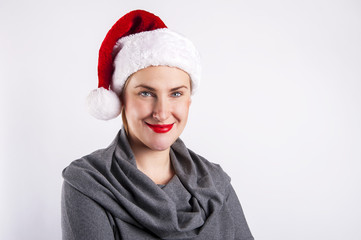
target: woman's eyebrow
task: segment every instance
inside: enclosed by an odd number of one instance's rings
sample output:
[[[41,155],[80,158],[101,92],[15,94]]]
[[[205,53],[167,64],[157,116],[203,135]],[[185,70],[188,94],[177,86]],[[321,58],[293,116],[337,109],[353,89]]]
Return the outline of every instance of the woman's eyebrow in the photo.
[[[138,85],[134,88],[143,88],[153,91],[157,90],[149,86],[142,84],[139,85]],[[178,90],[182,88],[184,88],[188,89],[188,87],[184,85],[183,85],[181,86],[180,86],[170,89],[170,91],[174,91]]]
[[[175,91],[181,89],[181,88],[185,88],[188,89],[188,87],[184,85],[177,87],[171,89],[171,91]]]
[[[155,91],[155,89],[149,86],[142,84],[138,85],[134,88],[143,88],[153,91]]]

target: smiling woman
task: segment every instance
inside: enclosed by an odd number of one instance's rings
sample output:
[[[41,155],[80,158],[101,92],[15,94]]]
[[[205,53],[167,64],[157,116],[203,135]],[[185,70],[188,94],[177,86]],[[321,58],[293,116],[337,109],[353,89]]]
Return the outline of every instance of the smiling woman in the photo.
[[[63,172],[64,181],[62,196],[62,221],[63,239],[227,239],[236,239],[249,240],[253,239],[247,224],[240,204],[227,174],[216,164],[210,162],[188,149],[179,138],[187,123],[192,94],[198,85],[200,77],[200,67],[198,54],[192,43],[184,37],[169,30],[159,18],[152,14],[141,10],[137,10],[129,13],[120,19],[107,34],[100,49],[98,70],[99,74],[99,87],[88,96],[90,111],[97,118],[106,120],[117,117],[121,111],[124,126],[109,147],[95,152],[73,162]]]
[[[170,147],[177,139],[184,130],[188,117],[189,107],[191,102],[190,81],[189,75],[185,72],[177,68],[164,66],[158,66],[156,67],[150,67],[140,70],[131,76],[127,81],[129,82],[123,90],[124,96],[124,109],[125,117],[128,127],[127,135],[134,154],[138,168],[144,172],[157,184],[166,184],[174,174],[172,167],[169,163],[169,153]],[[166,161],[155,164],[155,159],[161,159]],[[166,165],[165,169],[159,168]]]

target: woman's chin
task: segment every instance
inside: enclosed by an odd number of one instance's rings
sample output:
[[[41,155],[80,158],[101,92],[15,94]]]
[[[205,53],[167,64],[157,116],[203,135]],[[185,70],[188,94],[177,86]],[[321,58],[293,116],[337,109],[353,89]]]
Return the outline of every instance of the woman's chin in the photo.
[[[169,149],[170,147],[173,143],[174,142],[169,143],[171,142],[160,142],[156,141],[158,142],[152,142],[148,144],[147,144],[149,149],[156,151],[163,151]]]

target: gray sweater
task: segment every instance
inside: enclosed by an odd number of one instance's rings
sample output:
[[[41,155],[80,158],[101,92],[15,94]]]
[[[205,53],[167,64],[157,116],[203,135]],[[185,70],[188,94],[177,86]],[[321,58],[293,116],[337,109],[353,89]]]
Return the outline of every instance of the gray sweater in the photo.
[[[63,239],[87,240],[98,239],[107,240],[130,239],[134,240],[147,239],[220,239],[225,240],[232,239],[249,240],[253,239],[247,224],[240,204],[233,188],[230,183],[230,179],[219,166],[210,162],[186,148],[180,138],[172,145],[170,153],[171,161],[176,174],[166,186],[159,186],[137,169],[134,157],[130,147],[124,130],[121,130],[113,142],[108,148],[99,150],[71,163],[63,172],[64,180],[62,194],[62,225]]]

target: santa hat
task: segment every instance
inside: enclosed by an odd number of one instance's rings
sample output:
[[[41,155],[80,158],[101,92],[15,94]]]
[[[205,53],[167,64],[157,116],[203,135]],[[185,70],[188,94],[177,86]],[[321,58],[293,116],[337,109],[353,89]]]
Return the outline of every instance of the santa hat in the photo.
[[[142,10],[135,10],[125,15],[117,21],[109,31],[103,41],[99,51],[98,68],[98,88],[92,91],[87,98],[89,112],[95,117],[102,120],[108,120],[117,117],[121,111],[121,104],[120,97],[124,84],[130,75],[140,70],[150,66],[165,66],[176,67],[188,73],[192,82],[192,93],[196,90],[199,85],[200,77],[200,64],[198,52],[192,42],[183,36],[168,29],[161,19],[153,14]]]

